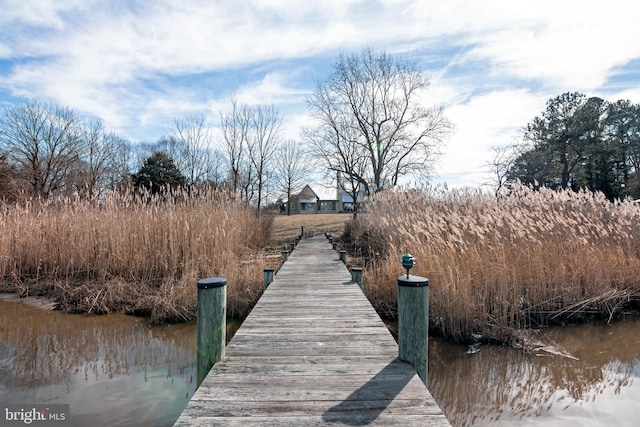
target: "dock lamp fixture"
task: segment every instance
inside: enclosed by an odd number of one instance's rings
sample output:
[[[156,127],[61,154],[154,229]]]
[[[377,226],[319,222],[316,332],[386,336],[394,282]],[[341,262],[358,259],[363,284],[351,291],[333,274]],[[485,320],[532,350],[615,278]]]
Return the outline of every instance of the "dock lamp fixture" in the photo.
[[[413,268],[415,264],[415,260],[413,256],[412,255],[407,253],[402,256],[402,264],[403,268],[405,268],[407,276],[407,280],[409,277],[409,270]]]

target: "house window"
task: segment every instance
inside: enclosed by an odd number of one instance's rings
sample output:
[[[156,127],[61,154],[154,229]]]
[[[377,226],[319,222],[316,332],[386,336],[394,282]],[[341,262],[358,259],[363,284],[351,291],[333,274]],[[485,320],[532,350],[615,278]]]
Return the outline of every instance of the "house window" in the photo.
[[[325,202],[321,202],[320,205],[319,210],[322,211],[335,211],[335,202],[331,201],[332,202],[326,201]]]

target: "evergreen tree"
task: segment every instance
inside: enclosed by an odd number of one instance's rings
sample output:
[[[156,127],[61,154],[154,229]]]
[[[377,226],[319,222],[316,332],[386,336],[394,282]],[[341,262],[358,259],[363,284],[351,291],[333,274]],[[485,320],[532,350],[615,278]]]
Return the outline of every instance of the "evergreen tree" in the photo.
[[[638,184],[640,160],[640,107],[627,101],[611,103],[596,97],[589,98],[579,93],[565,93],[548,101],[546,109],[526,126],[524,136],[524,148],[518,150],[518,155],[513,159],[509,159],[508,179],[558,189],[601,191],[610,200],[629,196],[635,198],[640,197],[640,188]]]
[[[172,188],[180,187],[186,185],[186,178],[182,175],[171,157],[163,152],[156,152],[146,159],[138,172],[132,175],[132,181],[135,188],[140,189],[147,189],[153,194],[159,193],[168,186]]]

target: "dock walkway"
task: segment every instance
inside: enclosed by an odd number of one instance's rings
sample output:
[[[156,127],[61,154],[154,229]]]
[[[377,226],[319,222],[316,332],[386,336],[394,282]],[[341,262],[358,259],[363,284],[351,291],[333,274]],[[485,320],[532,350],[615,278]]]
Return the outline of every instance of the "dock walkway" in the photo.
[[[322,238],[309,238],[301,241],[227,346],[225,359],[215,364],[194,395],[175,425],[231,425],[308,426],[334,424],[353,425],[450,426],[441,410],[410,364],[399,361],[397,344],[346,268],[328,242]]]

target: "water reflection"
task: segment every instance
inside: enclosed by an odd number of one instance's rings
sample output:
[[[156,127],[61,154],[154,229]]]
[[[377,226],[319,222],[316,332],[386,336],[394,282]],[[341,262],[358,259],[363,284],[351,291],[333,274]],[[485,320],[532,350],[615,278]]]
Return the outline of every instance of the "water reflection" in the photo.
[[[508,347],[483,346],[480,352],[469,356],[466,346],[455,346],[436,339],[430,340],[430,390],[453,425],[457,426],[484,425],[509,425],[526,420],[528,425],[610,425],[614,419],[618,426],[637,425],[637,416],[640,412],[640,384],[634,381],[640,373],[640,319],[633,318],[609,326],[605,324],[593,324],[551,329],[541,335],[541,340],[553,343],[576,358],[563,357],[542,352],[538,355],[530,355]]]
[[[195,323],[149,327],[144,320],[124,315],[94,316],[72,315],[44,310],[22,304],[0,301],[0,403],[70,403],[73,425],[154,426],[172,425],[195,390],[195,356],[196,330]],[[467,346],[456,346],[431,338],[429,349],[429,388],[451,422],[455,426],[513,425],[525,422],[529,425],[597,425],[636,426],[640,407],[640,336],[640,319],[632,318],[612,325],[592,324],[546,330],[540,339],[545,342],[551,342],[576,358],[528,355],[509,347],[485,346],[476,354],[467,355]]]
[[[95,425],[171,425],[195,390],[195,324],[149,327],[143,320],[122,315],[96,316],[72,315],[44,310],[21,304],[0,301],[0,403],[69,403],[73,422],[78,425],[87,425],[87,421]]]

